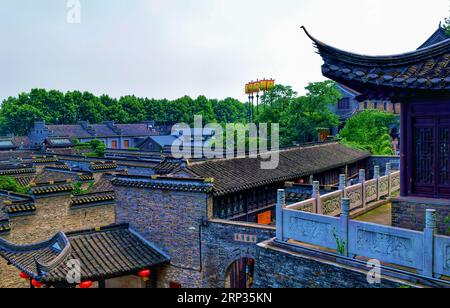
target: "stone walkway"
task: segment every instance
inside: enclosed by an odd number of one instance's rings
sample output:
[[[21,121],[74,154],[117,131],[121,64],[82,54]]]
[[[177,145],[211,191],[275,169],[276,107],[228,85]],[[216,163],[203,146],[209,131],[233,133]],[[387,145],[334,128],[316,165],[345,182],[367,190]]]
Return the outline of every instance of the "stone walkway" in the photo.
[[[382,206],[365,214],[358,217],[354,220],[373,223],[383,225],[391,226],[392,224],[392,219],[391,215],[392,207],[390,203],[387,204]]]

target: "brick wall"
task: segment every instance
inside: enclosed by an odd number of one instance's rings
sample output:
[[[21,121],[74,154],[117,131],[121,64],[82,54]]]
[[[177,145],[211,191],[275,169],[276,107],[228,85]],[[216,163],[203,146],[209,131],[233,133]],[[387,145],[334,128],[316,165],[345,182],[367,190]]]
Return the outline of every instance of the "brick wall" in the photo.
[[[210,221],[205,223],[207,217],[211,217],[212,202],[208,195],[203,193],[182,192],[115,186],[116,194],[116,217],[117,223],[129,223],[130,227],[156,246],[169,256],[172,264],[160,268],[158,272],[158,287],[167,288],[172,281],[178,283],[185,287],[224,287],[226,271],[233,262],[244,257],[254,257],[257,243],[275,237],[275,232],[274,228],[249,224],[227,222],[223,221]],[[253,239],[252,243],[236,239],[235,235],[250,235]]]
[[[409,229],[419,231],[423,231],[425,227],[425,218],[427,209],[433,209],[437,211],[438,217],[437,216],[439,233],[445,235],[449,234],[450,224],[445,222],[446,218],[450,216],[450,200],[443,200],[403,198],[397,198],[392,200],[392,222],[394,227]]]
[[[203,230],[202,234],[203,252],[202,256],[204,265],[203,270],[203,286],[210,288],[224,288],[227,272],[231,264],[240,259],[245,258],[251,258],[255,259],[256,255],[256,243],[262,242],[275,237],[275,228],[242,223],[235,223],[220,221],[212,221]],[[253,240],[248,242],[242,240],[237,240],[236,235],[248,236]],[[260,266],[256,262],[255,267]]]
[[[84,209],[70,210],[71,195],[40,199],[36,200],[36,210],[35,215],[19,217],[12,217],[10,220],[12,230],[9,234],[2,236],[2,238],[15,244],[29,244],[44,241],[51,237],[60,231],[74,231],[93,228],[113,224],[115,220],[114,215],[114,205],[107,205]],[[13,287],[28,287],[30,286],[19,278],[19,272],[14,266],[8,266],[5,260],[0,258],[0,288]]]
[[[367,164],[367,175],[369,178],[373,178],[374,172],[374,166],[380,166],[380,171],[383,176],[385,175],[387,162],[388,163],[392,163],[392,170],[400,170],[400,157],[398,156],[372,156],[368,159]]]
[[[147,240],[163,250],[171,259],[171,265],[161,269],[158,278],[160,287],[168,287],[171,281],[179,282],[185,287],[197,287],[201,284],[200,273],[201,266],[200,261],[200,226],[207,217],[208,209],[208,195],[204,193],[183,192],[148,189],[144,189],[115,186],[116,196],[116,223],[129,223],[131,228],[137,232]]]
[[[258,246],[257,251],[255,274],[255,287],[258,288],[397,288],[402,285],[386,280],[382,280],[382,284],[372,285],[367,282],[367,274],[362,272],[354,271],[339,265],[317,261],[312,258],[307,258],[296,255]]]

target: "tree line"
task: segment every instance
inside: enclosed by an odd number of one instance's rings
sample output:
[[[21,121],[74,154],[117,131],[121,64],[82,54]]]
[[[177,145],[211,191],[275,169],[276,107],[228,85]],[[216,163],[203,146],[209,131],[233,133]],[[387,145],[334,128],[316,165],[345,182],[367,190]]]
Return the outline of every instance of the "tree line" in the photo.
[[[0,134],[5,135],[9,134],[26,135],[36,120],[44,120],[49,124],[75,124],[81,120],[96,124],[106,121],[112,121],[123,124],[139,123],[148,120],[154,120],[159,124],[192,123],[195,115],[202,115],[205,122],[210,123],[230,123],[246,121],[246,105],[233,98],[227,98],[223,100],[209,99],[204,96],[200,96],[195,99],[187,96],[174,100],[139,98],[135,96],[125,96],[118,99],[106,95],[96,96],[88,92],[73,91],[64,93],[56,90],[34,89],[27,93],[23,93],[15,97],[10,97],[4,101],[0,109]]]
[[[134,96],[125,96],[117,99],[106,95],[96,96],[88,92],[73,91],[64,93],[56,90],[34,89],[29,92],[4,100],[0,110],[0,134],[26,135],[36,120],[44,120],[49,124],[75,124],[81,120],[96,124],[108,121],[127,124],[153,120],[160,124],[186,123],[192,125],[194,120],[194,115],[202,115],[204,124],[211,123],[225,124],[230,123],[248,123],[248,103],[232,98],[219,99],[209,99],[204,96],[193,98],[186,96],[174,100],[141,98]],[[290,146],[294,143],[304,143],[318,141],[318,128],[330,128],[339,126],[339,119],[328,107],[336,104],[342,96],[333,81],[309,83],[306,89],[306,94],[300,96],[290,86],[278,85],[272,90],[262,95],[260,105],[252,107],[253,122],[270,124],[280,123],[280,146]],[[386,137],[389,127],[396,120],[390,115],[378,112],[357,116],[355,120],[349,122],[341,135],[349,145],[370,150],[375,154],[388,152],[385,145],[389,143]],[[381,148],[376,145],[384,144]]]

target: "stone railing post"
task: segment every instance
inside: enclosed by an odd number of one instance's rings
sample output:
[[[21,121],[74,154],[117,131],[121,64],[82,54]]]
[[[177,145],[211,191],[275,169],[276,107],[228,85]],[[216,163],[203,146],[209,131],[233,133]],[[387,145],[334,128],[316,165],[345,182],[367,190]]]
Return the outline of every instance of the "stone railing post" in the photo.
[[[390,162],[386,164],[386,170],[385,174],[386,176],[391,175],[392,171],[392,163]]]
[[[317,214],[323,214],[323,211],[320,198],[320,182],[316,181],[313,182],[313,187],[312,198],[316,199],[315,200],[315,206],[314,213]]]
[[[344,256],[348,257],[348,249],[349,245],[348,240],[349,240],[348,231],[349,226],[348,226],[350,214],[350,199],[348,198],[343,198],[342,203],[342,213],[340,218],[341,228],[339,243],[340,247],[338,247],[340,251],[338,252],[340,253]]]
[[[376,165],[378,166],[374,166],[374,177],[372,178],[376,179],[379,179],[381,177],[380,166]]]
[[[434,251],[435,235],[437,232],[437,214],[436,210],[428,209],[426,212],[426,226],[424,232],[424,246],[423,265],[423,269],[422,274],[427,277],[433,278],[434,270]]]
[[[386,164],[386,170],[385,175],[388,176],[388,192],[389,192],[388,196],[390,197],[392,192],[391,183],[392,164],[391,162],[390,162]]]
[[[374,167],[374,179],[378,180],[377,181],[376,188],[377,186],[377,200],[378,202],[381,198],[380,197],[379,186],[379,182],[381,175],[380,166],[378,165]]]
[[[283,241],[284,239],[283,230],[284,226],[283,217],[283,212],[286,207],[286,195],[285,190],[281,189],[279,189],[277,195],[276,218],[276,237],[278,241]]]
[[[359,183],[363,184],[362,185],[362,201],[363,207],[366,207],[366,194],[365,190],[366,184],[365,186],[366,180],[366,170],[364,169],[360,169],[359,174]]]
[[[345,196],[346,180],[346,176],[345,174],[341,174],[339,177],[339,188],[337,188],[341,191],[342,191],[343,196]]]

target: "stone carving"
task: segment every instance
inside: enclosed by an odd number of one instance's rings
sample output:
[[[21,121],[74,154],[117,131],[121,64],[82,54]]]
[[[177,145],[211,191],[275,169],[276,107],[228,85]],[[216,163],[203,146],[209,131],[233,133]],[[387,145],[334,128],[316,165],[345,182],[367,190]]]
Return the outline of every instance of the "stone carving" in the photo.
[[[412,239],[404,238],[398,236],[375,232],[368,231],[359,229],[357,235],[357,250],[364,253],[365,256],[372,257],[381,258],[385,260],[395,260],[404,264],[411,264],[413,261]]]
[[[299,208],[299,210],[304,212],[313,213],[314,211],[314,204],[312,203],[308,203],[310,204],[303,205],[303,206]]]
[[[332,234],[331,225],[314,221],[304,219],[296,217],[291,217],[289,223],[289,230],[292,234],[299,235],[292,239],[304,240],[305,238],[309,239],[315,243],[320,243],[324,244],[329,242],[331,234]]]
[[[380,196],[385,196],[389,194],[389,181],[387,177],[380,179],[379,186],[379,190]]]
[[[450,246],[447,246],[446,248],[446,252],[445,259],[446,257],[445,266],[448,271],[449,269],[450,271]]]
[[[377,182],[375,181],[371,182],[373,183],[366,184],[366,196],[367,202],[369,202],[377,199]]]
[[[350,208],[352,209],[354,208],[362,205],[362,191],[361,186],[359,186],[357,187],[352,189],[348,189],[347,192],[347,196],[350,200]]]
[[[322,200],[323,212],[324,215],[328,215],[333,213],[341,209],[341,197],[340,195],[336,197],[331,197],[324,200]]]
[[[398,191],[400,188],[400,174],[398,173],[396,173],[391,176],[391,188],[393,192]]]

